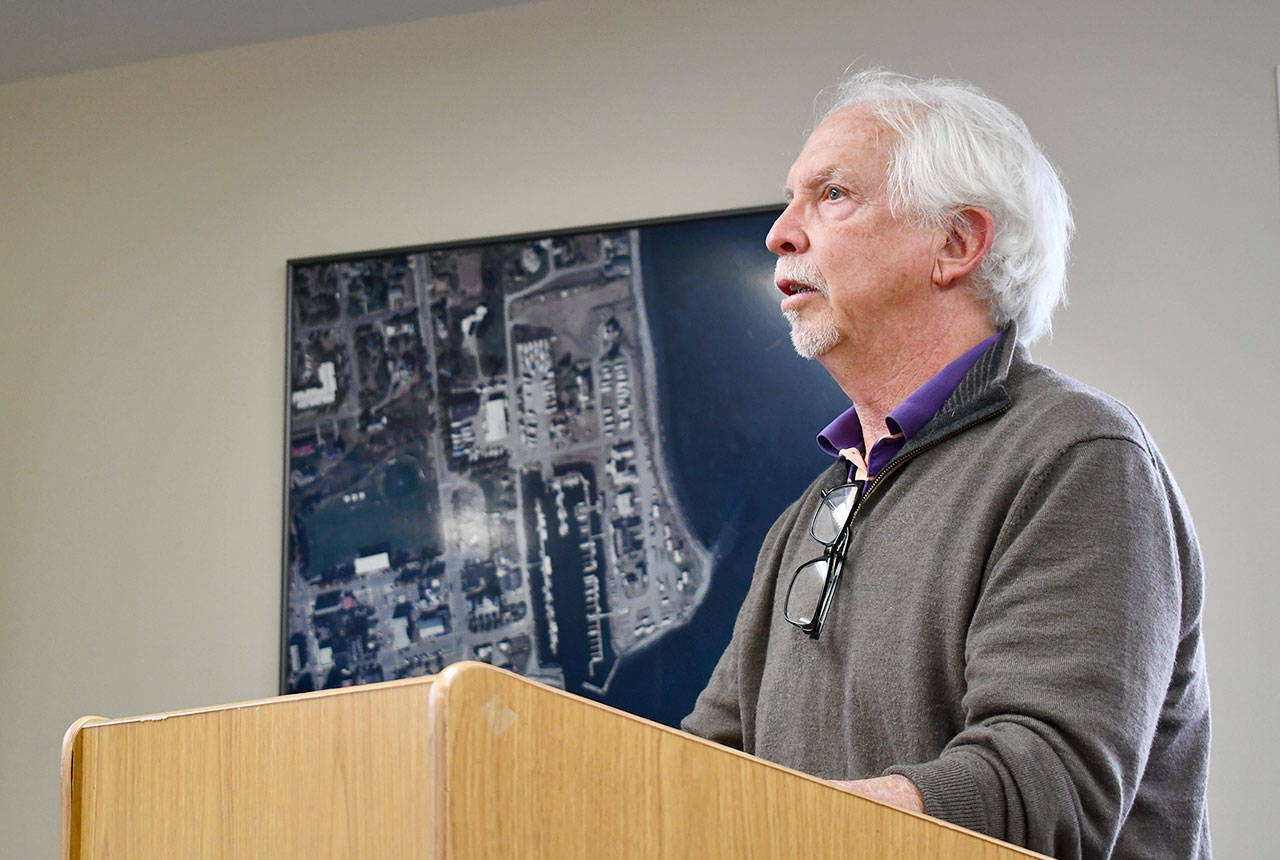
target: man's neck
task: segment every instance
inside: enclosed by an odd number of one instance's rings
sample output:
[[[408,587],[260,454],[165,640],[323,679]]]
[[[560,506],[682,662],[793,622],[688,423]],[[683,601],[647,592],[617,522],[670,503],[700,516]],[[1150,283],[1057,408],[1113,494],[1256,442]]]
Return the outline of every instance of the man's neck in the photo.
[[[879,440],[889,435],[886,419],[889,413],[917,389],[966,352],[995,333],[989,322],[983,320],[975,323],[951,326],[941,331],[936,331],[860,350],[847,350],[842,354],[835,350],[820,360],[854,405],[862,428],[865,449],[868,453]]]

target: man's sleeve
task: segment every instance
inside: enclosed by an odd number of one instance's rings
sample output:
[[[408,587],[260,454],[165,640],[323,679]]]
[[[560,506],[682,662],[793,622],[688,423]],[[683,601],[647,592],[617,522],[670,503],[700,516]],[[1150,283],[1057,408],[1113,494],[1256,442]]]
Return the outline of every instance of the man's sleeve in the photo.
[[[714,669],[707,685],[697,698],[693,711],[681,721],[681,728],[685,731],[739,750],[754,752],[754,708],[758,692],[758,683],[767,646],[777,580],[777,571],[787,539],[795,525],[802,500],[796,500],[775,522],[767,535],[757,559],[751,584],[735,621],[731,640]]]
[[[738,750],[744,749],[742,718],[738,694],[739,680],[737,647],[738,639],[735,634],[719,659],[706,686],[698,696],[693,711],[682,720],[680,726],[684,731]]]
[[[1176,538],[1169,499],[1152,452],[1131,439],[1107,437],[1077,443],[1060,452],[1023,485],[996,540],[966,641],[965,725],[934,761],[896,766],[886,772],[906,775],[919,787],[929,814],[1059,857],[1106,856],[1133,802],[1168,689],[1181,630],[1182,552]]]

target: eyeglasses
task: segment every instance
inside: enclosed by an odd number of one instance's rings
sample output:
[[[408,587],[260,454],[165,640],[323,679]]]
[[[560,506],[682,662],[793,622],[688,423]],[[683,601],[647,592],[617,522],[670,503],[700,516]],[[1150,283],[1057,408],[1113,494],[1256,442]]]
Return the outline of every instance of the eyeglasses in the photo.
[[[853,519],[866,482],[854,481],[823,492],[810,529],[811,536],[825,547],[823,555],[799,566],[793,575],[786,597],[784,616],[788,622],[798,627],[813,639],[818,638],[832,601],[844,564]]]

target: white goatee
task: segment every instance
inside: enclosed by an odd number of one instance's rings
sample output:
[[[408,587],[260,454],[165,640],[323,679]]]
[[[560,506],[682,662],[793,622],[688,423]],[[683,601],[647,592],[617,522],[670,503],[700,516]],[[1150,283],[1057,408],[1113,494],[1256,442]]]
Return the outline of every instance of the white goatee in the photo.
[[[802,322],[798,311],[788,310],[783,312],[791,327],[790,336],[794,349],[802,358],[813,359],[829,351],[840,342],[843,336],[827,312]],[[775,263],[775,281],[788,280],[808,286],[821,293],[824,297],[829,296],[828,286],[820,271],[805,258],[782,256]]]
[[[789,310],[783,313],[791,325],[790,338],[797,354],[806,359],[813,359],[824,354],[836,346],[841,340],[841,333],[832,321],[825,315],[815,320],[801,322],[797,311]]]

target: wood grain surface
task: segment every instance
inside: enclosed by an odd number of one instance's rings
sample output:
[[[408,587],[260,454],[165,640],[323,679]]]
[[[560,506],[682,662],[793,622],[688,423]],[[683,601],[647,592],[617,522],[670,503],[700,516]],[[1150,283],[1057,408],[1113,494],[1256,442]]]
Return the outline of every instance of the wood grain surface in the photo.
[[[221,707],[83,725],[71,739],[71,785],[64,857],[74,860],[93,858],[355,858],[410,858],[427,856],[432,845],[427,802],[430,793],[427,718],[429,679],[414,680],[278,698]]]
[[[461,662],[431,679],[415,679],[121,720],[81,719],[68,730],[63,757],[63,857],[69,860],[108,858],[634,858],[1019,858],[1039,856],[950,825],[852,795],[818,780],[482,664]]]
[[[566,858],[769,858],[1023,858],[1037,855],[930,818],[909,813],[841,791],[811,777],[489,667],[458,663],[439,674],[431,695],[437,785],[435,829],[441,856],[456,858],[519,857]]]

